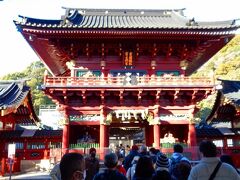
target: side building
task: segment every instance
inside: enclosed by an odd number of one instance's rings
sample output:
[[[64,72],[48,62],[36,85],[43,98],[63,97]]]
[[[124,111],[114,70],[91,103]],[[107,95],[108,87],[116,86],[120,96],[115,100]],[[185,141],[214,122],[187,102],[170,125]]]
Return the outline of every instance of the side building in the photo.
[[[219,150],[219,154],[228,154],[232,156],[234,162],[239,169],[240,165],[240,81],[226,80],[221,80],[221,87],[218,91],[216,100],[213,108],[211,113],[207,119],[205,125],[199,126],[197,129],[197,133],[198,141],[205,139],[211,139],[215,143]]]
[[[12,172],[26,171],[36,167],[37,164],[41,165],[46,168],[49,161],[50,153],[50,146],[61,146],[62,130],[55,131],[51,130],[39,130],[40,120],[36,115],[33,108],[31,92],[29,87],[23,79],[18,81],[0,81],[0,141],[1,139],[0,148],[0,175],[4,175],[10,171],[9,158],[13,158],[13,167]],[[15,155],[11,157],[8,157],[8,144],[15,144]]]

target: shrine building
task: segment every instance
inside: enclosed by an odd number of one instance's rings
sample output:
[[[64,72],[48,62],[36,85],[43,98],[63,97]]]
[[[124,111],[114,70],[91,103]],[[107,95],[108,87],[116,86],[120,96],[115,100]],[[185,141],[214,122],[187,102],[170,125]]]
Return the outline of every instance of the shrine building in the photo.
[[[45,74],[42,89],[58,106],[58,110],[63,113],[63,127],[62,148],[65,153],[76,144],[87,143],[92,147],[99,147],[101,155],[112,143],[120,142],[125,145],[134,143],[133,134],[142,133],[144,138],[141,143],[158,148],[163,147],[165,143],[174,142],[181,143],[189,147],[197,145],[195,126],[193,116],[197,112],[196,103],[215,92],[215,85],[214,78],[193,78],[189,76],[205,63],[234,37],[239,25],[235,25],[235,20],[212,22],[202,22],[187,18],[184,14],[184,9],[147,10],[143,9],[87,9],[65,8],[65,14],[56,20],[43,19],[21,16],[19,21],[14,21],[18,30],[46,66],[49,72]]]
[[[219,154],[226,154],[231,155],[234,163],[239,169],[240,165],[240,108],[240,81],[228,80],[221,80],[221,85],[217,92],[217,96],[213,107],[211,112],[209,116],[207,117],[205,125],[203,124],[199,126],[196,130],[197,137],[197,141],[201,142],[199,141],[206,139],[206,138],[212,140],[216,145],[219,150]]]
[[[18,80],[14,81],[0,81],[0,141],[1,139],[0,148],[0,176],[10,172],[9,159],[13,160],[12,172],[26,171],[32,168],[32,170],[36,170],[33,165],[46,163],[49,159],[51,146],[59,146],[61,140],[62,134],[62,130],[40,130],[40,120],[35,113],[33,108],[31,91],[29,86],[27,86],[25,80]],[[15,144],[15,151],[13,155],[9,156],[8,144]]]

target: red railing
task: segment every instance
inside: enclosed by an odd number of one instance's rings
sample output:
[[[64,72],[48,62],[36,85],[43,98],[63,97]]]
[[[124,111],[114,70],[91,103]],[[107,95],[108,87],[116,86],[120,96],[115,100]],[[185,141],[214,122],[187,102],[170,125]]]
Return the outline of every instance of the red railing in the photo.
[[[119,76],[117,77],[46,77],[44,83],[47,86],[66,86],[70,85],[83,86],[167,86],[165,87],[174,86],[213,86],[214,82],[209,78],[201,78],[179,77],[174,77],[176,76],[168,77],[163,77],[151,76],[153,77],[145,76],[137,76],[133,78],[123,76]]]

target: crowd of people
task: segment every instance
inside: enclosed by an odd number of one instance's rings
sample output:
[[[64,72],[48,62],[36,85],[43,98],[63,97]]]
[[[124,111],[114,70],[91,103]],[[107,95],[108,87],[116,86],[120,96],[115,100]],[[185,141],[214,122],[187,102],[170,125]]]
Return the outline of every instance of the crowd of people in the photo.
[[[80,153],[68,153],[63,156],[58,166],[59,171],[53,170],[55,171],[50,174],[53,179],[72,180],[84,180],[82,179],[91,180],[209,180],[217,179],[226,180],[240,180],[239,172],[234,165],[230,156],[224,155],[219,158],[217,155],[217,149],[214,143],[210,141],[202,141],[199,146],[199,150],[202,155],[202,158],[198,164],[192,167],[192,166],[188,158],[183,155],[184,148],[179,144],[175,144],[173,148],[174,153],[168,158],[165,154],[154,148],[147,149],[147,147],[143,145],[139,147],[137,145],[133,145],[128,154],[124,151],[124,153],[120,150],[114,153],[106,154],[104,158],[104,168],[100,168],[99,160],[96,156],[96,149],[92,148],[91,147],[89,156],[85,158]]]

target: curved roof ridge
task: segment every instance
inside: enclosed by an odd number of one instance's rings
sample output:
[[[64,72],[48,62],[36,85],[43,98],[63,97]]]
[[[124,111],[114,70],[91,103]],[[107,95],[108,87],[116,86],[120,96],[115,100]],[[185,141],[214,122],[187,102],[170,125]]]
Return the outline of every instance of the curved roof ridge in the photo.
[[[102,15],[106,14],[111,15],[115,14],[118,15],[140,15],[143,11],[144,13],[144,15],[154,15],[154,14],[159,16],[160,15],[164,15],[168,12],[172,12],[173,11],[178,12],[183,15],[184,13],[182,12],[186,9],[185,8],[173,9],[128,9],[126,8],[122,9],[106,8],[102,9],[92,8],[79,8],[61,7],[67,11],[76,10],[81,14],[84,15],[88,15],[92,14],[97,15]]]
[[[236,22],[237,19],[231,19],[233,20],[228,20],[214,21],[197,21],[198,24],[202,26],[209,26],[209,25],[213,26],[213,25],[217,26],[221,26],[225,25],[226,26],[233,25],[237,25]]]
[[[35,18],[26,16],[18,15],[19,19],[20,17],[24,23],[28,23],[29,22],[34,23],[38,23],[42,24],[46,23],[51,24],[58,24],[63,20],[59,19],[55,20],[57,19],[47,19]],[[14,22],[17,22],[17,20],[14,20]]]

